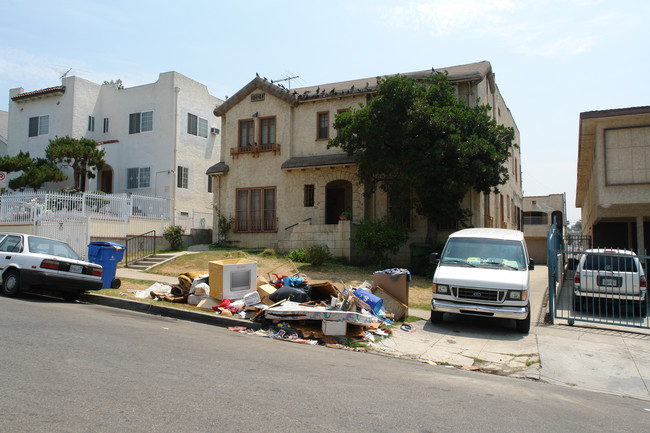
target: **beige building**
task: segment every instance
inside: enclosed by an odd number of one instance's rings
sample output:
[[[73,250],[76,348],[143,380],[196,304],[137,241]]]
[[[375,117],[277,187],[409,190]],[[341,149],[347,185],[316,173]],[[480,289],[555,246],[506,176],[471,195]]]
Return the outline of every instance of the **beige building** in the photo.
[[[594,246],[625,248],[643,252],[650,244],[650,106],[587,112],[580,113],[579,145],[576,200],[576,207],[581,208],[583,233],[592,236]]]
[[[363,188],[358,181],[355,161],[338,148],[327,149],[328,140],[338,132],[332,127],[336,113],[366,102],[376,91],[378,84],[377,77],[295,89],[287,89],[258,76],[213,111],[222,120],[222,147],[220,160],[206,172],[214,177],[214,204],[223,216],[235,218],[234,231],[227,236],[235,245],[243,247],[269,247],[284,252],[317,244],[326,244],[334,255],[354,260],[350,237],[356,221],[368,218],[381,218],[390,214],[389,196],[380,190],[371,198],[364,197]],[[508,163],[510,181],[501,187],[499,194],[468,193],[463,204],[472,211],[471,226],[521,228],[520,210],[522,206],[520,149],[516,146]],[[519,134],[513,118],[499,91],[489,61],[445,68],[459,95],[470,104],[487,103],[492,107],[490,115],[500,123],[515,129],[515,143],[519,145]],[[413,212],[409,223],[411,230],[411,242],[423,242],[426,234],[426,220]],[[406,265],[410,256],[409,245],[405,245],[394,262]],[[455,221],[442,228],[440,238],[458,228]],[[422,78],[433,73],[429,70],[405,74],[417,78]],[[351,217],[343,222],[339,218],[344,211]]]
[[[551,194],[544,196],[525,196],[523,200],[523,230],[530,257],[534,259],[536,264],[547,264],[547,233],[554,221],[562,232],[567,223],[566,218],[566,199],[565,194]]]

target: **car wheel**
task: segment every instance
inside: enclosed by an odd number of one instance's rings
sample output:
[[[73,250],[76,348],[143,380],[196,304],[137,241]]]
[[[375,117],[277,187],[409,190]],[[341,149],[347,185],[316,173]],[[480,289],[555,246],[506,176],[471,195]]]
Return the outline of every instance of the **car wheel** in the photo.
[[[10,270],[5,273],[1,288],[2,296],[13,297],[17,296],[20,292],[20,277],[18,271],[14,270]]]
[[[643,301],[639,301],[638,304],[639,313],[640,317],[644,318],[647,317],[648,311],[648,298],[646,294],[646,299]]]
[[[442,323],[443,321],[443,315],[444,313],[436,311],[431,311],[431,317],[430,319],[431,323],[436,324]]]
[[[582,312],[583,310],[583,298],[580,296],[573,295],[573,310],[576,312]]]
[[[528,307],[528,314],[526,318],[521,320],[516,320],[516,330],[521,333],[528,334],[530,329],[530,322],[531,318],[530,309],[530,304]]]

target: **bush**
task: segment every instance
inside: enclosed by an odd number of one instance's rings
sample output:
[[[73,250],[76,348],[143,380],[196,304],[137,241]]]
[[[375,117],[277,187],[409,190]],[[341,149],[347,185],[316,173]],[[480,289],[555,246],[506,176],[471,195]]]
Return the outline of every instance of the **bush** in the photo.
[[[173,226],[169,226],[166,230],[165,228],[163,235],[164,239],[168,241],[172,250],[179,250],[182,245],[182,236],[184,232],[184,227],[177,225]]]
[[[366,253],[370,254],[376,262],[382,267],[387,267],[389,264],[388,254],[397,254],[401,246],[405,244],[408,240],[408,227],[398,225],[394,221],[387,219],[376,219],[372,220],[362,220],[358,225],[352,237],[354,245]]]
[[[300,249],[292,251],[285,257],[290,260],[296,262],[300,262],[302,263],[307,262],[306,253],[304,249]]]
[[[332,258],[332,256],[327,245],[311,245],[305,252],[305,257],[307,262],[314,266],[319,266],[326,262]]]

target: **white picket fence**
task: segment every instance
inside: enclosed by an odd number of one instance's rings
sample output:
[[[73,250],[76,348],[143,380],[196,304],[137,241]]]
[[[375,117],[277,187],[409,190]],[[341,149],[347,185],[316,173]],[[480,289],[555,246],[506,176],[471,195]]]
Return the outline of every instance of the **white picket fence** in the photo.
[[[124,238],[154,230],[161,235],[165,228],[172,224],[170,200],[166,199],[133,194],[107,194],[92,192],[70,194],[54,192],[17,192],[0,195],[0,230],[5,231],[26,230],[25,226],[32,225],[32,233],[67,241],[81,257],[86,257],[86,248],[91,236],[105,238]]]

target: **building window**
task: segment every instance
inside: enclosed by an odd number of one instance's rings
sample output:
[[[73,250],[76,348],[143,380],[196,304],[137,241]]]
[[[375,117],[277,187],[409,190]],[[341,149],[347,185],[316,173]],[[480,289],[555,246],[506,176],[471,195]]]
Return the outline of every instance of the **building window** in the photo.
[[[548,214],[541,212],[537,212],[533,211],[531,212],[524,212],[523,217],[523,221],[524,225],[548,225]]]
[[[311,185],[304,185],[304,207],[313,207],[314,205],[314,193],[315,189],[313,184],[309,184]]]
[[[153,111],[146,111],[148,112],[132,113],[129,116],[129,134],[152,131],[153,121]]]
[[[188,113],[187,133],[193,135],[202,137],[207,139],[208,134],[208,130],[207,119],[201,118],[195,115]]]
[[[261,150],[271,150],[276,141],[276,118],[274,117],[260,119],[260,142]]]
[[[95,126],[95,120],[94,116],[89,116],[88,119],[88,131],[90,132],[94,132]]]
[[[28,137],[35,137],[41,135],[47,135],[49,132],[49,115],[33,117],[29,118],[29,124]]]
[[[212,193],[213,191],[213,177],[209,175],[207,177],[207,191],[208,193]]]
[[[251,148],[254,144],[254,120],[243,120],[239,122],[239,140],[238,145],[239,151],[245,151]]]
[[[405,226],[411,229],[412,219],[412,209],[410,192],[398,192],[394,184],[389,184],[387,187],[388,213],[390,218],[396,223],[401,226]]]
[[[235,227],[237,232],[272,232],[276,231],[276,191],[275,187],[268,187],[264,188],[238,189],[236,196],[236,220]]]
[[[108,118],[104,118],[103,121],[103,133],[108,133],[109,129],[109,120]]]
[[[317,139],[321,140],[322,139],[329,139],[329,112],[321,112],[317,114]]]
[[[140,168],[127,168],[127,189],[131,189],[150,188],[150,167],[142,167]]]
[[[178,166],[177,175],[177,187],[179,188],[188,189],[188,177],[189,169],[186,167]]]

